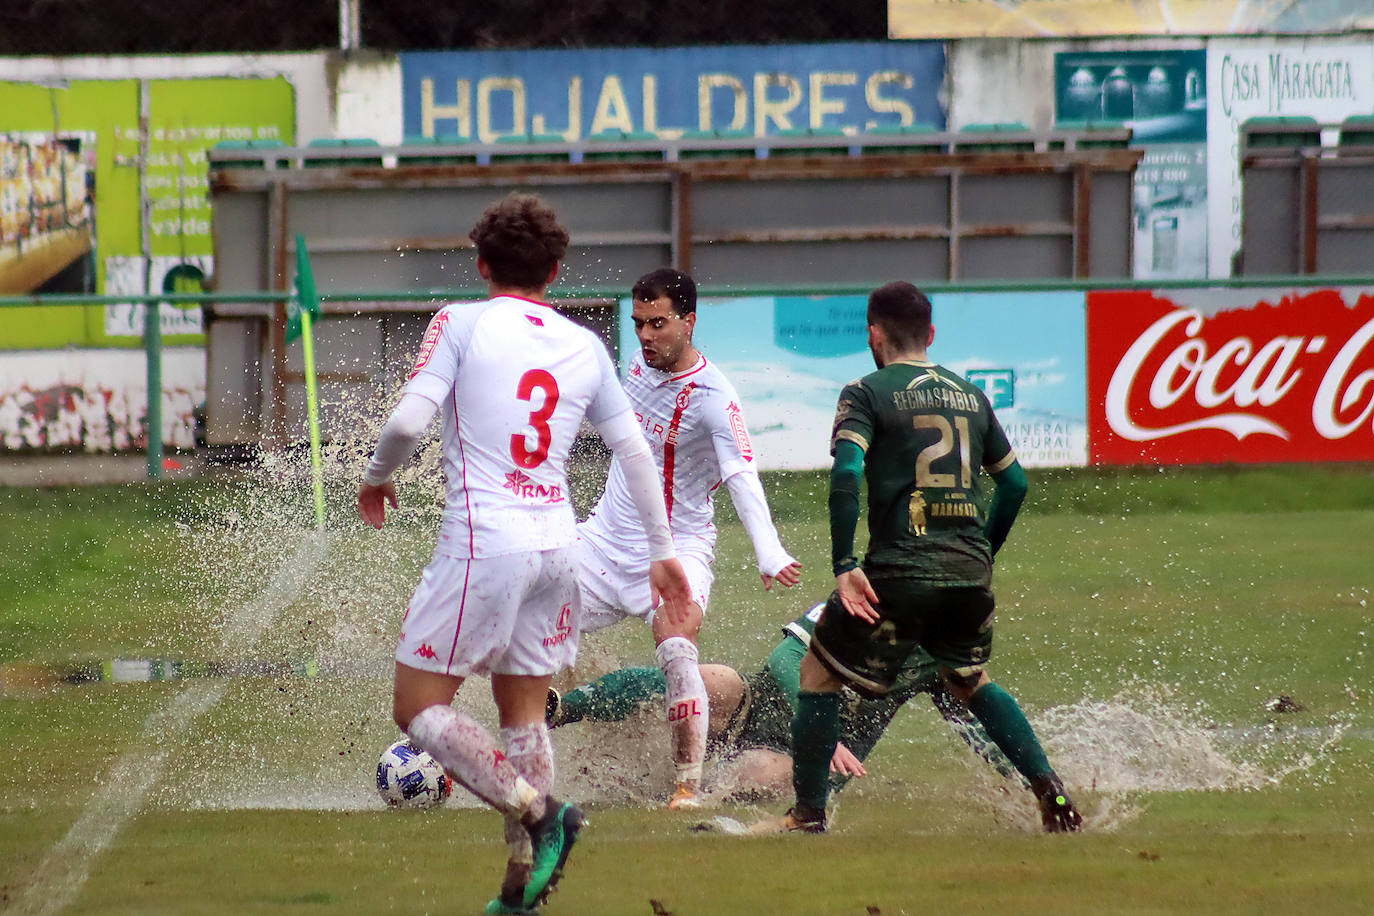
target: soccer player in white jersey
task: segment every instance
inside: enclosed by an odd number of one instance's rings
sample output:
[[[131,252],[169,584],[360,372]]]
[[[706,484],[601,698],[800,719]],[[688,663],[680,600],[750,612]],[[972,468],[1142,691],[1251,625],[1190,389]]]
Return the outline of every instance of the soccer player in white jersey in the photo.
[[[712,494],[724,481],[753,545],[764,587],[770,590],[775,580],[790,588],[800,580],[801,565],[782,547],[768,509],[737,393],[725,376],[692,346],[698,296],[693,278],[669,267],[642,276],[632,288],[632,315],[641,350],[632,357],[624,385],[660,473],[673,540],[692,587],[691,604],[685,621],[656,611],[649,584],[650,545],[634,511],[626,468],[618,456],[612,461],[605,491],[589,519],[579,526],[584,631],[596,630],[632,615],[650,623],[656,641],[656,657],[666,676],[665,708],[672,739],[677,784],[669,808],[693,807],[697,804],[708,733],[709,702],[698,664],[697,640],[710,594],[715,540]]]
[[[559,878],[583,819],[577,807],[548,795],[554,781],[553,758],[542,712],[551,676],[574,662],[580,623],[575,524],[564,466],[583,416],[594,424],[620,464],[637,524],[645,531],[652,590],[676,626],[690,620],[690,585],[675,553],[653,459],[603,345],[591,332],[566,319],[542,301],[569,243],[567,232],[537,196],[513,194],[487,210],[472,231],[479,273],[490,285],[487,302],[443,307],[429,325],[412,375],[380,438],[357,496],[360,515],[380,529],[388,505],[397,506],[391,474],[410,454],[437,411],[442,411],[442,455],[449,493],[436,549],[406,612],[396,654],[394,719],[411,739],[482,800],[506,814],[511,857],[500,895],[488,904],[488,913],[533,913]],[[489,675],[500,719],[500,744],[479,722],[450,704],[469,675]]]

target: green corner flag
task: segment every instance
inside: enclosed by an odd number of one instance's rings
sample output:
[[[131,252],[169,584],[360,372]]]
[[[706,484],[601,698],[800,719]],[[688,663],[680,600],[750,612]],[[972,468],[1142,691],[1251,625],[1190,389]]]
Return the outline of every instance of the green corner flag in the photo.
[[[297,273],[295,281],[296,291],[288,306],[287,343],[299,336],[302,340],[305,374],[316,523],[318,530],[325,527],[325,511],[322,472],[321,439],[319,426],[317,382],[314,356],[312,319],[320,315],[319,298],[303,236],[296,235]]]

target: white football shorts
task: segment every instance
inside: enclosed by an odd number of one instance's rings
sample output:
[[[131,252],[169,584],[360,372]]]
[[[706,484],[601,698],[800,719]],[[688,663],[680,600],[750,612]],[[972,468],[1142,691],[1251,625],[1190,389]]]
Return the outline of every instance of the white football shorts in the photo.
[[[548,550],[477,559],[447,557],[436,553],[423,572],[404,619],[395,659],[408,667],[457,676],[500,674],[541,676],[554,674],[573,665],[578,648],[581,605],[577,584],[577,550],[572,546]]]
[[[649,580],[649,565],[646,559],[629,561],[614,557],[588,538],[583,537],[578,540],[579,579],[582,599],[581,631],[590,632],[609,626],[629,617],[637,618],[651,625],[655,611]],[[714,577],[710,562],[693,554],[679,554],[678,558],[685,570],[694,600],[705,614]]]

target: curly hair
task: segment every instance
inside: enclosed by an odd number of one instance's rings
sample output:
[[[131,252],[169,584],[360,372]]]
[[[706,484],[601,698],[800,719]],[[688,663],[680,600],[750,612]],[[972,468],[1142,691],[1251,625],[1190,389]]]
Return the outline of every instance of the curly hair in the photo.
[[[566,253],[570,236],[551,208],[535,195],[517,192],[513,193],[487,208],[468,236],[475,243],[478,254],[488,265],[492,281],[498,284],[523,289],[539,289],[544,286],[550,272]]]

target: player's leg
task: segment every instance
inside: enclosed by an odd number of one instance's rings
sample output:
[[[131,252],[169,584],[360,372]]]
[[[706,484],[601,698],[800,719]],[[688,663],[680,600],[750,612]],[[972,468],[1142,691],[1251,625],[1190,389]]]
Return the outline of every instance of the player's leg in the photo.
[[[521,565],[510,570],[493,562],[435,555],[426,567],[410,603],[397,645],[393,708],[394,720],[417,744],[432,755],[456,780],[496,809],[522,816],[533,810],[536,817],[542,815],[543,797],[506,762],[494,737],[477,720],[449,705],[466,676],[486,673],[489,658],[505,649],[513,624],[514,606],[498,596],[522,593],[529,569]],[[490,578],[513,586],[499,591],[481,587]]]
[[[554,781],[554,758],[544,718],[546,697],[553,673],[572,666],[576,656],[580,607],[573,550],[549,550],[538,554],[540,567],[518,608],[506,652],[492,661],[492,691],[496,702],[508,762],[543,795],[545,812],[539,820],[526,817],[521,821],[528,834],[528,848],[507,818],[507,839],[512,848],[501,896],[490,905],[493,912],[517,912],[537,906],[560,879],[569,852],[585,820],[578,807],[550,796]]]
[[[666,681],[663,671],[657,667],[628,667],[615,670],[587,684],[579,686],[556,698],[546,706],[546,720],[549,726],[555,728],[580,721],[607,722],[623,721],[633,715],[647,704],[660,702],[666,694]]]
[[[968,708],[990,737],[1027,781],[1040,804],[1043,825],[1050,832],[1075,831],[1081,824],[1081,818],[1054,771],[1034,731],[1014,697],[990,679],[983,666],[991,651],[995,602],[988,588],[940,589],[926,599],[928,603],[942,606],[930,619],[939,622],[928,629],[923,643],[928,652],[942,663],[941,676],[954,698]]]
[[[656,658],[665,676],[665,709],[670,731],[676,774],[676,786],[669,808],[694,807],[699,794],[709,729],[709,700],[700,669],[696,640],[704,617],[700,606],[692,603],[685,623],[671,624],[664,615],[655,615],[652,625],[656,646]]]
[[[520,817],[541,817],[544,813],[543,795],[519,775],[506,759],[494,737],[477,720],[450,705],[461,678],[413,668],[398,662],[396,666],[394,708],[396,721],[416,744],[429,753],[459,782],[488,804],[500,811]]]

